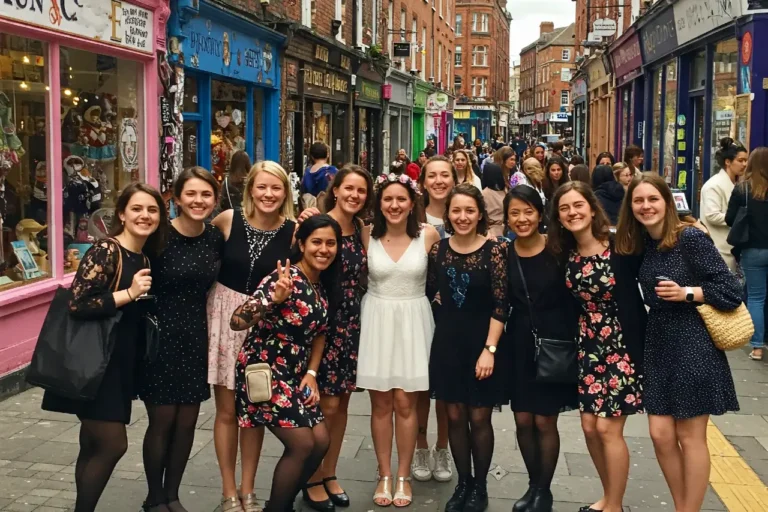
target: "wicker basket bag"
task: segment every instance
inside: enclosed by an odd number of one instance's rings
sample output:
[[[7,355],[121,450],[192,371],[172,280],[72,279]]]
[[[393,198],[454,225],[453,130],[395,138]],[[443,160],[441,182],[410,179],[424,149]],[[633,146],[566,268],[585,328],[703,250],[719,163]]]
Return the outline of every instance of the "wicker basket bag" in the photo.
[[[696,307],[716,347],[724,351],[734,350],[742,347],[749,342],[755,331],[751,317],[743,301],[737,308],[731,311],[721,311],[707,304],[700,305]]]

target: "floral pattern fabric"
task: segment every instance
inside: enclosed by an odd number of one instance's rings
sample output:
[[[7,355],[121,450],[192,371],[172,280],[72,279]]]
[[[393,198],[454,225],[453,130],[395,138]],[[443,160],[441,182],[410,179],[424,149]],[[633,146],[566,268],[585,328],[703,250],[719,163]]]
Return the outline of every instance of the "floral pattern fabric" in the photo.
[[[367,287],[368,268],[366,252],[359,234],[355,233],[343,237],[339,255],[341,266],[341,298],[330,326],[323,356],[318,374],[318,382],[320,393],[333,396],[356,391],[357,364],[360,335],[360,323],[361,301]]]
[[[328,303],[324,290],[317,284],[317,291],[296,267],[291,266],[293,290],[287,300],[280,304],[271,306],[264,316],[250,331],[238,356],[236,367],[236,409],[239,426],[245,428],[266,425],[279,428],[313,427],[324,420],[319,405],[305,406],[300,384],[306,373],[313,339],[326,333],[328,318]],[[272,397],[269,402],[253,403],[248,400],[245,379],[245,370],[248,364],[270,363],[272,370]],[[279,276],[275,271],[264,279],[253,295],[268,297],[273,290]]]
[[[586,257],[574,253],[570,255],[566,270],[566,285],[581,303],[583,311],[579,319],[579,382],[578,386],[580,410],[601,417],[615,417],[642,412],[643,408],[642,386],[639,373],[623,339],[622,328],[617,315],[618,307],[613,295],[616,279],[610,264],[611,249],[606,249],[602,254]]]

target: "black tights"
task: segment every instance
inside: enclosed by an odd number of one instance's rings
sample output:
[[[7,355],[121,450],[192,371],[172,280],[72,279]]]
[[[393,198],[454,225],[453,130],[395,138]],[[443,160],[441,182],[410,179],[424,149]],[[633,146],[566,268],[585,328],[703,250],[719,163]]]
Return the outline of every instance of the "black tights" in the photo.
[[[471,407],[463,404],[447,403],[446,407],[448,418],[448,433],[451,450],[457,470],[460,479],[467,479],[471,477],[473,464],[476,478],[480,483],[484,482],[490,467],[494,446],[494,434],[491,421],[492,407]]]
[[[560,446],[560,439],[557,425],[558,415],[550,416],[542,416],[529,413],[519,413],[515,412],[515,419],[518,444],[529,476],[530,485],[543,489],[549,489],[558,461]]]
[[[143,457],[148,487],[147,503],[151,506],[178,500],[179,489],[192,447],[200,408],[200,404],[176,405],[156,405],[146,404],[149,421],[143,444]]]
[[[101,495],[108,482],[115,467],[127,450],[127,442],[126,427],[124,423],[82,419],[79,437],[80,448],[76,465],[75,476],[77,495],[76,499],[75,512],[94,512]]]
[[[264,512],[290,512],[293,508],[293,503],[299,491],[319,467],[329,447],[330,439],[326,425],[323,421],[313,428],[279,428],[269,427],[270,431],[278,438],[284,446],[284,451],[275,468],[269,502]]]

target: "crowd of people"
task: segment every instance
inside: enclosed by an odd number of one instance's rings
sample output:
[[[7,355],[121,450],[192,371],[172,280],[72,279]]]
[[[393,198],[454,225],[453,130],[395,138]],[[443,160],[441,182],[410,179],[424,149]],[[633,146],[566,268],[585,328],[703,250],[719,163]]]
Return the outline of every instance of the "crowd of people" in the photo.
[[[479,161],[481,147],[454,147],[450,156],[437,155],[431,143],[413,164],[403,152],[387,173],[374,177],[359,166],[330,167],[321,143],[312,146],[314,162],[302,180],[302,212],[296,212],[288,173],[275,162],[246,163],[221,187],[210,172],[197,166],[181,172],[173,187],[177,216],[170,221],[160,193],[146,184],[132,184],[121,192],[110,237],[95,243],[85,255],[72,284],[71,314],[86,319],[120,314],[119,334],[96,398],[86,403],[45,392],[44,409],[76,414],[81,422],[80,450],[76,466],[77,512],[93,512],[118,460],[126,453],[132,401],[137,395],[146,405],[149,422],[142,447],[148,488],[143,507],[147,512],[185,512],[178,493],[192,446],[200,404],[214,395],[216,409],[214,440],[222,484],[221,512],[261,512],[254,487],[266,427],[284,445],[264,511],[290,512],[298,494],[314,511],[330,512],[351,502],[336,474],[352,392],[367,391],[371,401],[371,432],[378,468],[372,499],[377,506],[409,507],[413,500],[413,480],[458,481],[445,512],[481,512],[489,506],[486,480],[494,451],[493,412],[508,405],[514,414],[517,440],[528,475],[529,490],[514,504],[514,512],[550,512],[554,499],[550,488],[560,452],[559,413],[578,409],[587,448],[602,483],[602,493],[581,512],[621,512],[631,460],[623,432],[627,416],[647,412],[654,449],[678,511],[699,511],[708,485],[709,459],[706,436],[708,417],[740,408],[725,353],[716,348],[695,307],[703,303],[728,312],[743,303],[737,261],[741,261],[756,329],[751,358],[762,358],[768,251],[768,228],[761,220],[768,211],[768,147],[748,153],[728,138],[717,153],[722,170],[702,189],[702,223],[678,215],[672,193],[662,176],[642,172],[642,150],[630,145],[620,163],[609,153],[601,154],[591,172],[580,157],[564,155],[562,144],[517,148],[501,144]],[[748,204],[749,241],[732,254],[726,235],[741,205]],[[147,309],[157,316],[161,340],[156,355],[147,350],[140,325]],[[430,447],[427,435],[431,405],[436,410],[437,438]],[[392,468],[393,436],[398,464]],[[241,466],[239,485],[236,470],[239,449]]]

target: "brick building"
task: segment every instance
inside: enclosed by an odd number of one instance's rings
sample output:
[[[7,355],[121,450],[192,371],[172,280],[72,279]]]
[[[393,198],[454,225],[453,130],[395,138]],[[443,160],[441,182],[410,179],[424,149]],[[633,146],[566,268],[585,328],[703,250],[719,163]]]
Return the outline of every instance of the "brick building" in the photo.
[[[499,131],[499,113],[503,104],[507,109],[509,98],[509,72],[510,66],[509,43],[509,30],[511,18],[504,0],[475,0],[471,2],[460,0],[456,2],[456,36],[454,89],[458,98],[455,115],[455,132],[465,134],[470,139],[479,138],[484,141],[494,138]]]

